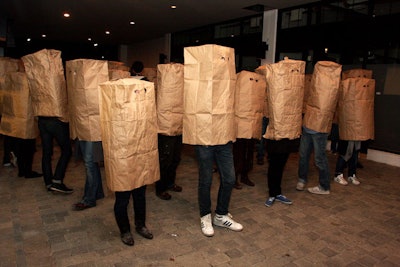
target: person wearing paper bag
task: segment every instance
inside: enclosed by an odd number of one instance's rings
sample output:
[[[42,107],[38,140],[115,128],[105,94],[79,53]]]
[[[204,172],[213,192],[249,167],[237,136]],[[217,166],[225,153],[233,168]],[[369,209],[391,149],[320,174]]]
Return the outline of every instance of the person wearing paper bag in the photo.
[[[233,187],[235,183],[235,174],[232,150],[232,142],[236,139],[234,119],[234,97],[236,76],[234,52],[232,48],[215,45],[205,45],[194,47],[184,47],[184,105],[183,128],[183,143],[194,145],[199,168],[198,195],[198,201],[200,213],[200,224],[202,233],[206,236],[210,237],[214,235],[213,224],[220,227],[224,227],[234,231],[241,231],[244,226],[234,221],[229,211],[229,206]],[[215,161],[220,177],[220,184],[214,218],[211,215],[211,198],[210,193],[213,175],[213,165]]]

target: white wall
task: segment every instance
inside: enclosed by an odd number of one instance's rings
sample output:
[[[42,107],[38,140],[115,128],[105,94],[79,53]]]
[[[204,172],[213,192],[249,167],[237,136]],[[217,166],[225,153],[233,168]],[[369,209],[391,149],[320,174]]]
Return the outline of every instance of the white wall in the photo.
[[[261,63],[262,65],[266,64],[275,63],[276,44],[277,26],[278,14],[278,10],[276,9],[274,10],[266,11],[264,12],[263,23],[263,28],[262,41],[267,43],[268,47],[268,51],[266,51],[265,58],[266,59],[263,59]]]

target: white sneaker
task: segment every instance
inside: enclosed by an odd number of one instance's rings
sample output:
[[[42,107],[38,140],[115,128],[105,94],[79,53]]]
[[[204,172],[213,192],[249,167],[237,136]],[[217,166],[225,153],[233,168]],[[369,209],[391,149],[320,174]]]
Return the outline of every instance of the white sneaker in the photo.
[[[210,237],[214,235],[214,231],[211,220],[211,214],[208,214],[200,218],[201,226],[201,228],[202,232],[205,236]]]
[[[308,190],[310,193],[323,195],[330,194],[330,190],[325,190],[320,186],[316,186],[314,187],[308,188]]]
[[[335,177],[334,176],[334,181],[342,185],[346,185],[349,183],[344,179],[343,174],[340,174],[338,175]]]
[[[296,186],[296,190],[300,191],[304,191],[306,184],[302,181],[298,181]]]
[[[357,179],[356,175],[351,175],[353,176],[348,177],[348,181],[352,183],[354,185],[359,185],[360,183],[361,182]]]
[[[232,218],[232,215],[228,214],[226,215],[222,215],[216,214],[213,219],[213,224],[220,227],[224,227],[234,231],[240,231],[244,228],[243,227],[240,223],[235,222]]]

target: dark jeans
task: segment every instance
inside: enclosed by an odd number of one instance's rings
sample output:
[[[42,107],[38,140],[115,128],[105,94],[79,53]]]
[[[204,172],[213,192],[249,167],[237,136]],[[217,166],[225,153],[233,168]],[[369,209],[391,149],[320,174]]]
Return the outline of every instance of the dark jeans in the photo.
[[[348,170],[348,177],[355,175],[356,175],[357,164],[359,151],[358,150],[354,148],[352,155],[348,161],[346,162],[343,156],[339,155],[337,161],[335,171],[335,176],[342,174],[347,164]]]
[[[65,176],[66,169],[69,161],[72,154],[71,142],[70,141],[69,124],[61,121],[54,117],[39,117],[38,122],[39,129],[42,142],[42,147],[43,151],[42,158],[42,167],[44,179],[46,186],[50,186],[52,184],[52,180],[63,180]],[[53,139],[55,139],[61,150],[61,155],[57,162],[56,169],[53,175],[51,160],[52,162],[53,148]]]
[[[36,139],[27,139],[15,138],[15,154],[18,160],[18,176],[23,177],[21,176],[30,175],[32,172],[32,167],[34,154],[36,150]]]
[[[289,153],[268,153],[268,161],[269,163],[267,175],[267,180],[269,191],[269,196],[272,197],[276,197],[276,196],[281,194],[281,184],[283,173],[283,171],[289,156]]]
[[[114,212],[115,218],[121,234],[128,232],[130,232],[130,224],[128,216],[127,209],[131,195],[132,195],[133,201],[134,219],[136,228],[145,227],[146,209],[146,185],[132,190],[131,191],[115,192],[115,197]]]
[[[158,194],[164,192],[175,184],[176,176],[176,170],[181,160],[182,142],[182,135],[176,136],[168,136],[159,134],[158,137],[159,161],[160,167],[160,180],[156,182],[156,193]]]
[[[253,166],[254,146],[254,139],[247,139],[237,138],[236,142],[234,143],[233,144],[233,152],[235,171],[236,177],[241,176],[241,179],[247,179],[249,171],[251,170]]]
[[[94,162],[94,146],[101,146],[101,142],[79,141],[78,140],[85,166],[86,172],[86,178],[85,182],[84,195],[82,201],[85,205],[96,206],[96,200],[99,199],[104,198],[104,193],[103,189],[100,168],[98,162]]]
[[[235,181],[235,175],[232,148],[232,143],[230,142],[224,145],[204,146],[199,145],[195,146],[195,150],[198,162],[199,170],[198,197],[200,213],[201,217],[211,213],[211,201],[210,192],[212,183],[213,169],[213,163],[216,163],[220,176],[220,182],[217,201],[217,204],[215,212],[220,215],[227,215],[232,191]]]

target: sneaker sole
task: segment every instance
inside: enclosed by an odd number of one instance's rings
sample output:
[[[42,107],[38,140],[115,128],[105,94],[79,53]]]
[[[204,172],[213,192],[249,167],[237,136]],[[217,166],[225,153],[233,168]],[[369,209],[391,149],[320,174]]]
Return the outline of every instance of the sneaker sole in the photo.
[[[293,202],[287,202],[276,199],[275,201],[277,201],[284,204],[289,205],[293,204]]]
[[[307,191],[313,194],[323,195],[327,195],[331,193],[328,191],[323,192],[321,191],[315,191],[309,190]]]
[[[70,194],[74,192],[72,191],[66,191],[54,188],[49,188],[51,191],[56,192],[60,192],[66,194]]]
[[[224,225],[220,225],[213,223],[213,225],[219,227],[224,228],[237,232],[239,232],[243,230],[243,228],[241,229],[235,229],[231,228],[228,226]]]

